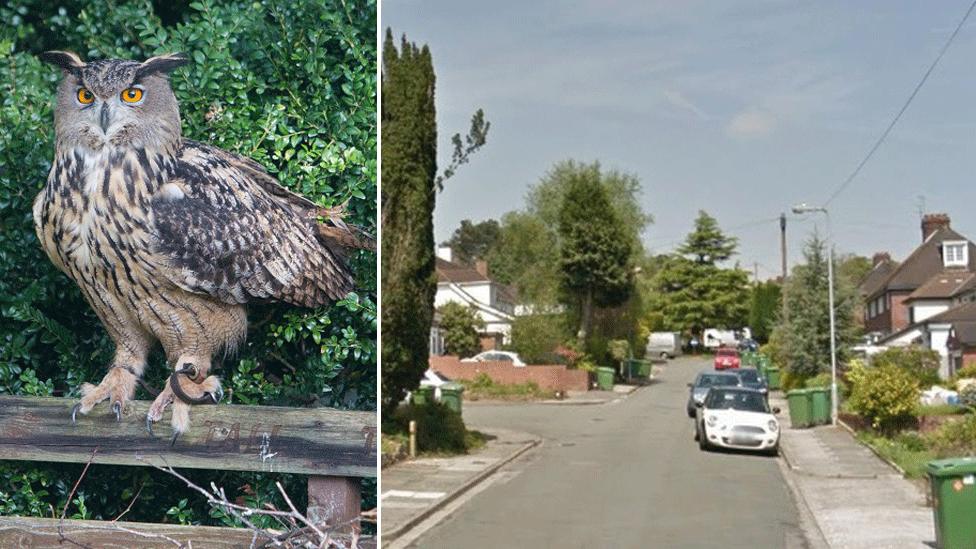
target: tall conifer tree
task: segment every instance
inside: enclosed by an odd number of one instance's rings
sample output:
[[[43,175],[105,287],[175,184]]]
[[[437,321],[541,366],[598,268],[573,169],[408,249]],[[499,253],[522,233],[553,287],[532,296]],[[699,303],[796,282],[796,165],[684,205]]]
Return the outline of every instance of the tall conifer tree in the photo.
[[[404,37],[398,50],[388,29],[383,50],[382,95],[382,282],[382,383],[384,412],[390,412],[408,391],[416,387],[427,365],[429,353],[429,332],[433,317],[433,306],[436,289],[433,220],[436,193],[435,180],[437,173],[437,135],[434,97],[435,79],[430,52],[426,45],[419,48]]]

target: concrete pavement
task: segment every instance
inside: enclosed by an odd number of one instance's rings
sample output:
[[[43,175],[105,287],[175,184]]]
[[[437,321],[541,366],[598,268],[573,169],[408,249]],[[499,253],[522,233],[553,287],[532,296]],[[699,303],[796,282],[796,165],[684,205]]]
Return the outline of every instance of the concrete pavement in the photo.
[[[394,543],[402,537],[408,538],[411,530],[493,473],[500,467],[538,444],[540,439],[532,435],[501,429],[484,429],[482,433],[489,437],[484,447],[468,455],[434,458],[424,458],[402,462],[383,470],[381,499],[383,543],[385,547],[395,547]]]
[[[926,498],[916,485],[904,478],[867,448],[854,439],[850,433],[839,427],[825,426],[808,429],[792,429],[789,424],[786,402],[778,393],[770,398],[770,403],[783,409],[780,419],[783,426],[781,437],[781,452],[788,465],[788,474],[798,496],[810,511],[823,538],[830,547],[849,549],[922,549],[935,546],[932,509],[926,506]]]
[[[785,484],[776,458],[729,452],[701,452],[693,440],[693,424],[685,414],[686,384],[708,361],[688,358],[673,361],[657,377],[657,382],[623,399],[596,406],[553,406],[542,404],[465,406],[465,422],[482,431],[499,426],[540,436],[542,444],[506,465],[479,486],[477,495],[446,511],[410,546],[427,548],[562,547],[723,547],[728,548],[807,547],[797,509]],[[384,471],[383,490],[388,489]]]

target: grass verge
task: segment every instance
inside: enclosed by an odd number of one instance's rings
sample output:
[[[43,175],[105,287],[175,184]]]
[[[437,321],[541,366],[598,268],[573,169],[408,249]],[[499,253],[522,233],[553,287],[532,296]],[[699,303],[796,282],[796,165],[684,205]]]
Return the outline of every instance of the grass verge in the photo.
[[[890,438],[868,431],[857,432],[857,438],[875,450],[885,459],[897,464],[905,473],[908,478],[924,478],[926,464],[930,461],[937,458],[936,452],[930,449],[926,440],[916,432],[906,432],[895,435]]]
[[[535,382],[530,382],[514,384],[504,384],[495,382],[487,374],[481,373],[473,380],[461,381],[465,388],[464,398],[468,400],[498,400],[517,401],[540,400],[555,398],[555,391],[542,389]]]

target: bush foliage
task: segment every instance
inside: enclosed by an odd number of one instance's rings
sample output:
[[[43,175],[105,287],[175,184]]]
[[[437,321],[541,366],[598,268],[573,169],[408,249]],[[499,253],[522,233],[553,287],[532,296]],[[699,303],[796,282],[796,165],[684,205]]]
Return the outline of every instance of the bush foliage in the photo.
[[[869,421],[874,428],[883,431],[891,431],[903,426],[914,417],[918,409],[920,392],[916,379],[903,369],[890,363],[868,368],[861,362],[856,360],[852,361],[846,377],[852,386],[849,402],[850,408]]]
[[[889,348],[871,357],[871,364],[877,367],[889,365],[902,369],[915,380],[920,389],[925,390],[940,382],[939,371],[941,359],[938,352],[917,345],[906,347],[895,347]]]
[[[445,350],[446,354],[458,356],[464,358],[472,356],[482,351],[479,331],[484,328],[485,324],[474,307],[466,306],[456,302],[450,302],[437,309],[441,316],[440,327],[443,333]]]
[[[556,351],[564,341],[570,337],[570,331],[566,325],[565,315],[556,315],[536,314],[516,316],[512,324],[512,349],[519,354],[523,361],[529,364],[545,364],[566,362],[563,358],[556,355]]]
[[[460,415],[445,405],[439,402],[430,402],[422,405],[405,404],[398,407],[393,416],[393,428],[385,428],[386,432],[407,432],[409,421],[416,421],[417,429],[417,447],[420,452],[437,453],[462,454],[467,452],[470,442],[467,431]]]
[[[0,394],[76,396],[81,381],[99,381],[111,356],[112,343],[73,283],[53,267],[39,247],[32,224],[31,201],[44,183],[53,157],[52,105],[59,71],[38,61],[37,54],[48,49],[71,49],[86,59],[115,57],[141,60],[162,52],[186,51],[193,63],[173,73],[171,81],[181,107],[184,135],[254,158],[288,187],[327,207],[348,201],[349,221],[375,234],[376,100],[375,1],[289,0],[238,1],[108,2],[13,0],[0,7],[0,83],[4,91],[0,111]],[[218,370],[235,403],[375,409],[375,255],[362,253],[351,258],[360,291],[328,309],[299,310],[283,306],[254,306],[247,343]],[[169,477],[143,468],[93,466],[78,490],[70,511],[86,518],[111,519],[118,515],[141,487],[143,491],[126,518],[133,520],[232,525],[234,521],[211,509]],[[51,516],[49,505],[60,510],[82,466],[0,462],[0,472],[6,479],[0,513]],[[206,487],[212,481],[226,488],[228,497],[286,505],[276,497],[273,482],[282,476],[211,471],[189,471],[189,478]],[[161,387],[166,368],[160,352],[147,368],[147,383]],[[286,477],[286,486],[298,505],[304,505],[304,478]],[[366,506],[375,506],[374,482],[366,482]]]

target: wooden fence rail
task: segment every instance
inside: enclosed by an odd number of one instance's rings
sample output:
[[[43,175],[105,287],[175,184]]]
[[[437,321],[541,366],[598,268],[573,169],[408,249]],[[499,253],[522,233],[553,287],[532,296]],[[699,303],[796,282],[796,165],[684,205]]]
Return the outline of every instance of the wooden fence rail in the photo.
[[[145,401],[130,402],[120,423],[106,406],[71,422],[72,399],[0,396],[0,459],[78,463],[88,463],[94,449],[99,449],[92,463],[141,466],[152,465],[188,468],[309,474],[307,516],[330,525],[352,522],[360,513],[359,477],[376,477],[377,432],[376,413],[316,408],[293,408],[226,405],[193,407],[192,427],[172,445],[168,418],[154,425],[155,437],[147,433],[144,419],[150,403]],[[0,517],[0,547],[47,547],[52,542],[50,520],[21,517]],[[195,544],[207,547],[249,547],[252,533],[242,529],[187,527],[184,531],[172,526],[139,524],[139,532],[178,531],[177,540],[192,534]],[[155,547],[144,537],[129,535],[113,525],[107,529],[97,521],[65,521],[66,526],[87,537],[110,536],[116,546]],[[53,544],[57,544],[57,524],[53,525]]]

